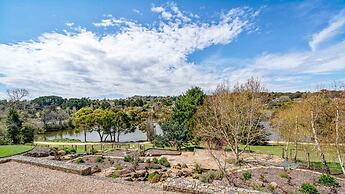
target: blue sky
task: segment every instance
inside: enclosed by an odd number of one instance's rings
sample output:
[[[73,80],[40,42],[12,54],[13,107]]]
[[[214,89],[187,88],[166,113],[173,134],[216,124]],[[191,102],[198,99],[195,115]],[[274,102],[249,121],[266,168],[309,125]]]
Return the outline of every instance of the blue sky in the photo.
[[[345,1],[159,1],[31,1],[1,0],[0,5],[0,92],[4,93],[7,88],[27,88],[33,97],[41,95],[61,95],[65,97],[124,97],[134,95],[177,95],[192,86],[200,86],[207,92],[215,88],[220,82],[227,81],[231,84],[243,81],[252,76],[260,78],[269,90],[278,91],[313,90],[319,85],[328,86],[334,82],[345,82]]]

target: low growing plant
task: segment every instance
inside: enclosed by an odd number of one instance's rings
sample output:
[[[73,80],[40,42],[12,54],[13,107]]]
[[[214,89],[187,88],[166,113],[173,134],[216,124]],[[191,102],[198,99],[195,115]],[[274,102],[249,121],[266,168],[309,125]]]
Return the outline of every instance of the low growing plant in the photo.
[[[99,163],[103,162],[104,158],[101,156],[99,156],[96,158],[96,162]]]
[[[211,170],[207,172],[202,174],[199,176],[199,180],[204,183],[211,183],[215,180],[220,180],[224,178],[222,177],[224,177],[222,172],[213,170]]]
[[[127,155],[125,156],[124,157],[124,161],[127,162],[133,162],[135,158],[133,158],[135,157],[131,155]]]
[[[335,178],[327,174],[323,174],[321,175],[320,175],[319,179],[319,183],[325,186],[332,187],[339,187],[339,183],[337,182]]]
[[[82,159],[84,158],[77,158],[75,162],[78,164],[83,163],[84,163],[86,162]]]
[[[318,190],[316,188],[313,184],[307,183],[303,183],[300,188],[299,191],[305,194],[319,194]]]
[[[159,162],[160,161],[156,158],[153,158],[152,161],[153,163],[158,164]]]
[[[159,164],[165,167],[170,167],[170,164],[168,160],[166,159],[168,158],[163,157],[159,159]]]
[[[194,169],[196,173],[201,174],[202,174],[202,169],[200,164],[199,163],[195,163],[194,165]]]
[[[72,154],[76,153],[76,150],[74,148],[66,147],[62,150],[64,150],[66,154]]]
[[[160,178],[160,176],[157,172],[153,172],[149,174],[148,177],[148,181],[151,183],[155,183],[159,182]]]
[[[288,179],[289,177],[289,175],[287,171],[285,170],[284,170],[280,172],[279,175],[282,179],[283,178]]]
[[[242,174],[242,176],[244,180],[248,180],[252,178],[252,176],[251,172],[247,171],[244,171]]]
[[[117,163],[115,166],[115,170],[122,170],[123,168],[121,164]]]

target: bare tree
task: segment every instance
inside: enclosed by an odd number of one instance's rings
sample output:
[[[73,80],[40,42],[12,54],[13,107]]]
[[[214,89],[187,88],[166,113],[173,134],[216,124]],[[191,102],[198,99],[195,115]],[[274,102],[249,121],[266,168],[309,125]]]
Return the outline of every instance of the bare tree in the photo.
[[[220,170],[226,175],[227,155],[226,149],[227,151],[228,147],[235,158],[235,164],[240,164],[241,159],[240,156],[249,145],[257,138],[261,136],[265,133],[263,129],[259,128],[260,121],[262,120],[264,111],[263,94],[264,88],[259,80],[249,79],[245,84],[238,84],[231,90],[227,84],[222,84],[218,86],[216,90],[212,95],[207,97],[203,105],[198,110],[195,116],[197,121],[197,128],[196,133],[208,146],[210,153],[217,162]],[[240,149],[242,143],[244,147]],[[226,178],[230,181],[229,177]]]
[[[29,92],[25,89],[21,88],[17,88],[13,89],[8,89],[7,92],[10,104],[12,107],[16,107],[21,100],[26,97],[29,96]]]

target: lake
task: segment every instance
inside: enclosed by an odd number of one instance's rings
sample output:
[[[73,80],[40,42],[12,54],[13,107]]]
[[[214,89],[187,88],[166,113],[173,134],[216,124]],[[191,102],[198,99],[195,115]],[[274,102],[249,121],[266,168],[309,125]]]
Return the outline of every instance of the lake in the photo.
[[[38,140],[43,141],[45,140],[62,139],[66,138],[71,139],[78,139],[82,141],[84,141],[84,132],[76,129],[70,129],[68,130],[62,130],[45,132],[44,134],[40,134],[37,136]],[[132,142],[141,141],[146,141],[147,137],[146,133],[139,130],[135,130],[133,133],[121,134],[120,135],[120,142],[125,142],[134,141]],[[95,131],[91,132],[87,132],[87,141],[100,141],[99,134]],[[162,133],[161,127],[157,124],[155,124],[155,134],[157,135],[161,135]],[[107,140],[111,140],[109,136]]]

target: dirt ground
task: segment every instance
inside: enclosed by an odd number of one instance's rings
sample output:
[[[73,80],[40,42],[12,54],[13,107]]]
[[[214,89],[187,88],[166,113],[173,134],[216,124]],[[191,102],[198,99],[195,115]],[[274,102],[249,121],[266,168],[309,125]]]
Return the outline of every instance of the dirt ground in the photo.
[[[31,193],[35,194],[42,193],[58,194],[87,193],[151,193],[170,193],[162,191],[158,188],[153,188],[139,183],[130,185],[118,183],[106,180],[97,179],[92,176],[82,176],[49,169],[35,166],[27,164],[23,164],[15,162],[9,162],[0,164],[0,193],[4,194],[11,193],[22,194]]]
[[[277,184],[277,189],[274,190],[274,192],[281,193],[297,193],[300,187],[303,183],[311,183],[315,185],[318,190],[321,194],[326,193],[335,193],[331,192],[331,188],[322,185],[317,181],[321,173],[317,173],[305,170],[297,170],[299,169],[287,171],[292,180],[288,184],[288,178],[281,176],[281,173],[285,170],[276,168],[260,168],[252,170],[247,170],[252,173],[252,178],[248,180],[243,180],[242,176],[242,172],[235,173],[231,176],[237,187],[254,189],[269,192],[273,192],[269,188],[269,184],[273,182]],[[336,188],[337,193],[345,193],[345,181],[341,180],[337,180],[340,186]]]
[[[196,163],[201,164],[202,168],[209,169],[218,169],[218,168],[217,164],[208,150],[204,149],[196,149],[196,151],[194,152],[182,152],[182,154],[178,156],[166,156],[172,165],[179,163],[184,163],[188,165],[193,165]],[[270,155],[261,154],[247,153],[243,153],[242,158],[248,163],[242,167],[249,167],[257,165],[277,165],[279,166],[283,161],[284,160],[279,157]],[[233,165],[229,165],[229,168],[238,168]],[[234,157],[230,154],[227,155],[231,158],[230,159]],[[215,154],[221,154],[216,152],[215,152]]]

